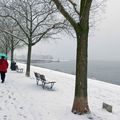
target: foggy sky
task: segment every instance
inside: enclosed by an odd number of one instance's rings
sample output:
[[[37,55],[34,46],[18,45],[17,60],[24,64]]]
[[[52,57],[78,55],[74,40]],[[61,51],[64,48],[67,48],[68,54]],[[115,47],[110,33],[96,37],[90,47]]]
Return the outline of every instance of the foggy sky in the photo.
[[[120,1],[118,0],[108,0],[107,3],[105,14],[103,14],[104,19],[103,19],[98,27],[97,26],[98,30],[96,31],[94,31],[94,35],[89,37],[89,59],[106,60],[120,60],[120,29],[120,12],[119,14],[120,8]]]
[[[88,52],[88,59],[93,60],[120,60],[120,54],[119,56],[120,48],[120,25],[119,23],[120,19],[120,15],[119,11],[120,7],[120,1],[118,0],[108,0],[106,5],[107,5],[105,9],[105,13],[101,14],[102,19],[98,25],[99,26],[96,26],[95,30],[92,31],[89,37]],[[76,55],[76,40],[73,38],[66,35],[63,35],[61,40],[54,40],[44,41],[46,42],[41,41],[36,45],[33,47],[32,52],[33,50],[32,54],[40,54],[42,55],[47,54],[51,55],[55,58],[58,59],[58,58],[67,60],[71,59],[75,59]],[[23,54],[23,52],[19,50],[18,49],[19,54]],[[17,52],[16,54],[18,54]]]

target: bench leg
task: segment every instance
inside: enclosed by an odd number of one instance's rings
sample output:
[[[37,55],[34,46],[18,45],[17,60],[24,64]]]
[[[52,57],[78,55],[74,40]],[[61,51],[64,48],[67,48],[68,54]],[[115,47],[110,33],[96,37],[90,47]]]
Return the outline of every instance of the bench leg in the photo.
[[[36,84],[38,85],[39,80],[36,80]]]
[[[15,70],[19,73],[23,73],[23,69],[21,67],[19,70],[19,68]]]
[[[54,84],[55,83],[51,83],[51,85],[50,89],[52,89],[52,88]]]
[[[45,86],[45,83],[43,81],[42,83],[42,87],[44,90]]]

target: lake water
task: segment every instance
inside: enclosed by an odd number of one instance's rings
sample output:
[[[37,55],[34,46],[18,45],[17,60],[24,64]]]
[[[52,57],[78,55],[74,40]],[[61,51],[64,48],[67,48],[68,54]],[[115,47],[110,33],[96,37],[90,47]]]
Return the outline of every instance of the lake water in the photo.
[[[115,84],[120,85],[120,62],[116,61],[118,62],[110,61],[89,61],[88,70],[88,77],[91,78],[97,78],[95,79],[99,80]]]
[[[89,61],[88,64],[88,78],[96,79],[101,81],[105,81],[106,82],[115,84],[120,85],[120,62],[103,61],[102,61]],[[51,62],[45,63],[47,62],[36,61],[38,62],[33,62],[31,63],[32,65],[41,67],[50,69],[63,72],[71,74],[75,74],[75,61],[65,61],[55,62]]]

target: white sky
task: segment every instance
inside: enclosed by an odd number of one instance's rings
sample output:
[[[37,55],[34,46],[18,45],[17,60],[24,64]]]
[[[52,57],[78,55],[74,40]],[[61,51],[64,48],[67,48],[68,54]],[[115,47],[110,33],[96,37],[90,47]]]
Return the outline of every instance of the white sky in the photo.
[[[37,44],[33,49],[33,53],[39,49],[39,52],[35,54],[44,54],[42,55],[47,54],[53,55],[54,58],[59,59],[57,58],[64,59],[75,59],[76,45],[76,40],[72,38],[72,37],[65,34],[60,37],[62,37],[61,39],[53,40],[42,41]]]
[[[107,1],[106,12],[102,17],[104,16],[104,18],[101,22],[99,26],[97,28],[100,30],[94,31],[94,36],[90,36],[89,43],[89,57],[90,59],[107,60],[120,60],[119,52],[120,50],[120,29],[119,25],[120,17],[119,11],[120,7],[119,4],[120,6],[120,1],[118,0],[109,0]]]
[[[119,11],[120,7],[120,1],[118,0],[108,0],[106,3],[105,13],[101,14],[100,18],[102,18],[102,19],[96,27],[94,31],[90,34],[89,41],[88,58],[94,60],[120,60],[119,52],[120,50],[120,29],[119,25],[120,17]],[[71,37],[67,36],[68,35],[63,35],[61,40],[49,40],[49,42],[39,42],[33,49],[33,53],[40,54],[49,54],[53,56],[54,58],[67,59],[75,59],[76,53],[76,40]],[[19,52],[20,54],[20,51]]]

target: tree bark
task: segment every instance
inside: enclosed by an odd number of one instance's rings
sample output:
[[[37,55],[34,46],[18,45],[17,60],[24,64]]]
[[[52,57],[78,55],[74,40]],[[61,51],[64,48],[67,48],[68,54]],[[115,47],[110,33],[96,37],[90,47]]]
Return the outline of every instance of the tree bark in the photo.
[[[11,63],[13,60],[14,54],[14,50],[13,39],[11,42]]]
[[[87,35],[83,33],[79,33],[78,35],[77,33],[77,52],[76,67],[76,80],[75,87],[76,85],[75,90],[75,96],[73,105],[72,112],[76,113],[81,114],[88,112],[89,112],[88,102],[87,93],[87,38],[86,40]]]
[[[28,46],[28,48],[27,61],[26,76],[29,77],[30,75],[30,70],[31,58],[31,53],[32,47],[30,43]]]
[[[72,110],[73,113],[82,114],[90,112],[90,110],[88,104],[87,86],[87,63],[88,57],[87,59],[88,55],[87,56],[88,52],[88,42],[89,26],[89,14],[92,1],[93,0],[86,0],[86,3],[85,1],[81,1],[81,10],[80,12],[81,16],[80,23],[78,23],[78,27],[77,25],[75,32],[76,30],[77,42],[77,48],[76,65],[76,73],[75,94]]]

